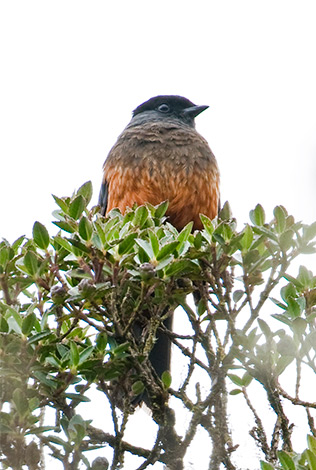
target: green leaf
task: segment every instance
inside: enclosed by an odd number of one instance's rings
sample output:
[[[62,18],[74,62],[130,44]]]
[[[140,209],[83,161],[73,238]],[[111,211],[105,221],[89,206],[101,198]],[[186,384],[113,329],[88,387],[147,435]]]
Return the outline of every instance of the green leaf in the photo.
[[[253,232],[251,227],[247,224],[244,230],[243,231],[243,236],[241,240],[240,239],[241,246],[244,250],[248,250],[251,246],[253,241]]]
[[[315,222],[310,225],[306,226],[304,226],[303,235],[304,233],[304,238],[308,240],[309,241],[316,237],[316,222]]]
[[[57,204],[62,210],[64,213],[68,214],[69,206],[68,200],[66,203],[66,198],[58,198],[57,196],[53,195],[52,195],[54,199]]]
[[[132,391],[135,396],[140,395],[145,389],[143,382],[139,381],[137,381],[133,383],[132,387]]]
[[[79,353],[78,348],[75,342],[73,341],[71,341],[70,344],[70,354],[71,364],[76,367],[79,363]]]
[[[236,303],[243,297],[244,293],[244,291],[242,290],[237,290],[233,292],[233,301]]]
[[[292,328],[295,333],[299,336],[302,336],[305,332],[308,324],[306,320],[304,318],[298,317],[299,318],[295,318],[292,323]]]
[[[36,343],[43,340],[43,339],[47,338],[52,335],[51,331],[49,330],[44,330],[44,331],[37,333],[29,338],[28,340],[28,344],[31,344]]]
[[[279,450],[281,451],[277,451],[277,455],[280,462],[282,466],[285,470],[295,470],[295,464],[293,460],[290,456],[290,455],[285,452],[286,451]]]
[[[155,217],[160,218],[162,218],[165,214],[167,210],[169,205],[169,201],[164,201],[158,205],[155,211]]]
[[[243,379],[238,376],[234,374],[228,374],[228,376],[233,383],[238,386],[242,387],[243,385]]]
[[[202,214],[200,214],[200,219],[203,225],[203,226],[206,231],[210,236],[212,235],[214,231],[214,227],[212,221],[206,216]]]
[[[38,267],[38,259],[34,252],[33,251],[29,251],[25,254],[24,259],[24,265],[30,275],[34,275],[37,273]]]
[[[304,289],[305,288],[309,288],[314,287],[313,284],[313,273],[304,266],[300,266],[299,269],[299,273],[297,277],[297,279]]]
[[[303,453],[303,454],[307,460],[309,465],[309,470],[316,470],[316,457],[314,453],[309,449],[306,449]]]
[[[286,227],[286,217],[287,215],[285,209],[281,206],[276,206],[273,212],[275,217],[276,223],[276,227],[279,234],[283,233]]]
[[[87,360],[91,355],[93,352],[94,348],[93,346],[89,346],[79,353],[79,364],[81,364]]]
[[[249,386],[253,379],[253,377],[247,372],[243,375],[242,380],[244,388],[245,387]]]
[[[69,233],[74,233],[77,229],[77,228],[76,224],[71,224],[67,222],[59,221],[61,222],[53,222],[54,224],[55,225],[60,228],[60,229]]]
[[[2,316],[0,316],[0,331],[3,333],[8,333],[9,331],[9,327],[8,323],[4,317]]]
[[[263,226],[265,222],[265,213],[263,207],[259,204],[257,204],[255,208],[255,209],[250,211],[250,219],[253,224],[259,226]]]
[[[118,248],[118,254],[121,255],[128,253],[134,245],[135,239],[137,236],[137,234],[136,233],[132,233],[128,235],[119,243]]]
[[[5,246],[3,246],[0,250],[0,265],[5,269],[7,263],[9,259],[9,249]]]
[[[54,426],[39,426],[35,428],[31,428],[29,431],[25,432],[25,435],[33,434],[38,435],[36,434],[41,434],[48,431],[54,431],[58,432],[58,427]]]
[[[34,312],[32,312],[32,313],[23,318],[22,325],[22,333],[26,336],[28,336],[35,324],[36,320],[36,316]]]
[[[230,391],[229,394],[233,396],[242,393],[242,390],[240,389],[234,389]]]
[[[28,403],[28,401],[25,394],[22,390],[18,389],[13,390],[12,398],[13,402],[18,413],[20,417],[22,417],[26,415],[29,410]]]
[[[104,351],[108,343],[108,338],[106,333],[104,332],[100,332],[97,336],[96,342],[96,346],[99,351]]]
[[[58,235],[54,237],[54,242],[56,241],[60,246],[68,251],[68,252],[73,253],[74,250],[70,243],[64,238]]]
[[[92,235],[93,229],[91,222],[89,221],[87,217],[83,216],[81,217],[79,224],[79,233],[82,238],[86,241],[88,241],[90,240]]]
[[[172,241],[174,242],[167,243],[160,249],[158,254],[156,257],[157,261],[159,261],[163,259],[172,253],[174,253],[179,244],[179,242],[177,241]]]
[[[166,371],[163,372],[161,378],[162,381],[165,389],[167,389],[171,386],[172,378],[170,372],[166,370]]]
[[[71,203],[69,207],[69,216],[76,220],[80,217],[85,207],[85,200],[83,196],[79,195],[78,195]]]
[[[259,318],[258,317],[258,321],[257,319],[260,328],[266,337],[268,338],[272,337],[272,333],[270,328],[267,323],[263,320]]]
[[[279,242],[281,249],[285,252],[291,248],[293,244],[294,231],[292,230],[286,230],[285,232],[280,235],[280,239]]]
[[[173,276],[179,276],[182,274],[187,273],[194,272],[198,273],[200,270],[199,266],[194,261],[186,259],[180,259],[173,262],[168,266],[167,267],[165,271],[165,275],[170,277]]]
[[[219,219],[223,220],[227,220],[231,219],[232,215],[231,209],[229,204],[228,201],[226,201],[223,206],[221,210],[220,210],[218,215]]]
[[[307,442],[309,450],[315,455],[316,455],[316,439],[315,437],[311,435],[307,435]]]
[[[35,244],[40,248],[46,250],[49,244],[49,235],[47,230],[45,226],[39,222],[37,221],[36,221],[33,226],[33,236]]]
[[[80,195],[84,197],[85,201],[85,205],[87,206],[91,200],[93,194],[93,190],[92,183],[93,182],[89,181],[85,183],[78,189],[77,193],[78,197]]]
[[[298,302],[294,299],[290,297],[287,300],[288,306],[287,311],[290,315],[292,317],[297,317],[299,316],[301,312],[301,308]]]
[[[274,466],[269,463],[268,463],[264,461],[260,460],[260,466],[261,470],[274,470],[275,468]]]
[[[151,244],[145,240],[138,238],[134,240],[136,241],[136,243],[142,248],[147,255],[148,255],[149,259],[153,259],[154,257],[154,253]],[[143,260],[146,261],[148,260]]]
[[[147,220],[149,215],[149,213],[148,208],[145,206],[143,205],[136,208],[133,222],[135,226],[139,226],[141,229]]]
[[[148,231],[150,241],[154,256],[156,257],[159,251],[159,242],[158,238],[156,234],[153,230],[149,230],[149,233]]]

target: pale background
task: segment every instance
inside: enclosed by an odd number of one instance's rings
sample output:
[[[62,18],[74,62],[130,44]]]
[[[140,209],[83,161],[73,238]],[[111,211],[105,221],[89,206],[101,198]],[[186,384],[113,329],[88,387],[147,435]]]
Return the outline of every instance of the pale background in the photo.
[[[197,128],[208,141],[217,158],[221,171],[222,201],[229,200],[241,227],[247,220],[249,211],[260,201],[271,219],[274,205],[282,204],[298,219],[308,222],[316,220],[315,195],[316,157],[316,4],[314,0],[293,1],[289,0],[159,1],[41,0],[5,1],[0,2],[0,225],[0,235],[12,241],[22,234],[30,235],[33,222],[38,219],[53,232],[51,213],[55,208],[51,193],[60,196],[69,195],[85,181],[92,180],[94,187],[93,203],[97,202],[103,161],[118,135],[130,119],[132,110],[142,102],[157,94],[180,94],[197,104],[207,104],[211,107],[197,118]],[[302,263],[309,265],[306,256]]]

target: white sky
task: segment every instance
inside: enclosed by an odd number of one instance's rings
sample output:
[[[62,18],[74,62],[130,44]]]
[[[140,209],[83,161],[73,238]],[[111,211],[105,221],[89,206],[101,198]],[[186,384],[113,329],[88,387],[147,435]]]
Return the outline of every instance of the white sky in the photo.
[[[51,193],[61,196],[69,195],[85,181],[92,180],[94,187],[93,203],[97,202],[103,161],[118,135],[129,121],[133,108],[156,94],[180,94],[199,104],[207,104],[211,107],[197,118],[197,128],[208,141],[217,158],[222,178],[222,201],[229,200],[240,225],[248,220],[248,213],[259,201],[271,216],[274,205],[282,204],[299,219],[309,223],[316,219],[315,196],[316,161],[316,5],[314,0],[253,0],[137,1],[27,0],[0,1],[0,176],[0,235],[12,241],[23,233],[30,235],[34,220],[42,221],[53,232],[51,213],[55,208]]]

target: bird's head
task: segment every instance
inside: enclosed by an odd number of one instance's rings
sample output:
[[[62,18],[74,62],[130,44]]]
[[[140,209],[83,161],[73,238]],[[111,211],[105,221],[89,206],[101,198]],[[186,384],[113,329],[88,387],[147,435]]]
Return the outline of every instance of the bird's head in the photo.
[[[209,107],[205,105],[197,106],[189,100],[183,97],[175,95],[160,95],[152,98],[137,107],[133,112],[133,120],[150,120],[166,120],[175,119],[184,123],[191,127],[195,127],[194,118]]]

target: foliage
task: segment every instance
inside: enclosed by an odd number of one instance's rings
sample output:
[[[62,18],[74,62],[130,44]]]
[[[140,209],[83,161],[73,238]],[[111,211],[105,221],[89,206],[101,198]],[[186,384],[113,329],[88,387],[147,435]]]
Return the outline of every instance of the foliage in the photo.
[[[227,400],[236,400],[235,395],[242,395],[253,414],[254,424],[250,434],[264,454],[261,469],[316,469],[315,439],[310,435],[308,449],[301,454],[294,454],[291,436],[293,426],[284,410],[284,401],[305,408],[311,434],[316,437],[312,413],[316,405],[301,398],[301,379],[304,369],[316,370],[315,356],[316,334],[315,323],[316,277],[302,266],[296,278],[287,273],[291,263],[299,254],[315,252],[316,224],[306,225],[295,221],[282,206],[275,207],[273,220],[267,224],[263,208],[259,205],[249,213],[251,222],[239,231],[226,203],[216,222],[201,215],[204,230],[191,233],[191,223],[179,233],[166,219],[167,203],[135,207],[123,215],[114,209],[106,218],[99,215],[97,207],[87,209],[92,195],[92,183],[86,183],[71,197],[54,197],[59,209],[54,212],[59,232],[52,237],[41,223],[35,221],[32,238],[19,237],[12,245],[6,239],[0,243],[0,305],[1,397],[1,460],[3,468],[37,470],[43,463],[43,448],[65,469],[90,468],[88,451],[110,446],[112,450],[110,469],[122,468],[126,452],[142,458],[139,470],[161,461],[169,469],[183,469],[185,455],[199,428],[204,428],[211,441],[210,469],[217,470],[222,463],[227,469],[235,469],[233,454],[239,443],[233,443],[227,412]],[[159,380],[147,360],[158,329],[165,329],[162,322],[179,306],[189,323],[188,334],[168,333],[175,348],[179,348],[188,363],[186,376],[179,387],[172,388],[171,377],[167,372]],[[152,418],[158,425],[156,439],[151,449],[134,446],[123,438],[126,426],[135,409],[132,400],[145,390],[152,402]],[[77,409],[90,406],[89,391],[94,386],[108,401],[113,419],[98,430],[90,420],[83,419]],[[253,378],[262,385],[275,416],[274,430],[269,437],[251,399],[251,389]],[[189,414],[188,427],[180,434],[176,431],[174,411],[167,400],[170,396],[181,402]],[[278,378],[295,364],[295,392],[293,396],[281,387]],[[270,293],[284,280],[284,284],[272,299],[279,312],[272,315],[281,328],[273,331],[270,313],[263,307],[268,303],[271,309]],[[135,338],[133,326],[141,319],[145,327],[139,338]],[[92,468],[99,469],[108,467],[103,456],[94,461]],[[191,307],[187,296],[193,292],[198,308]],[[54,409],[54,420],[51,413],[43,414],[46,409]]]

